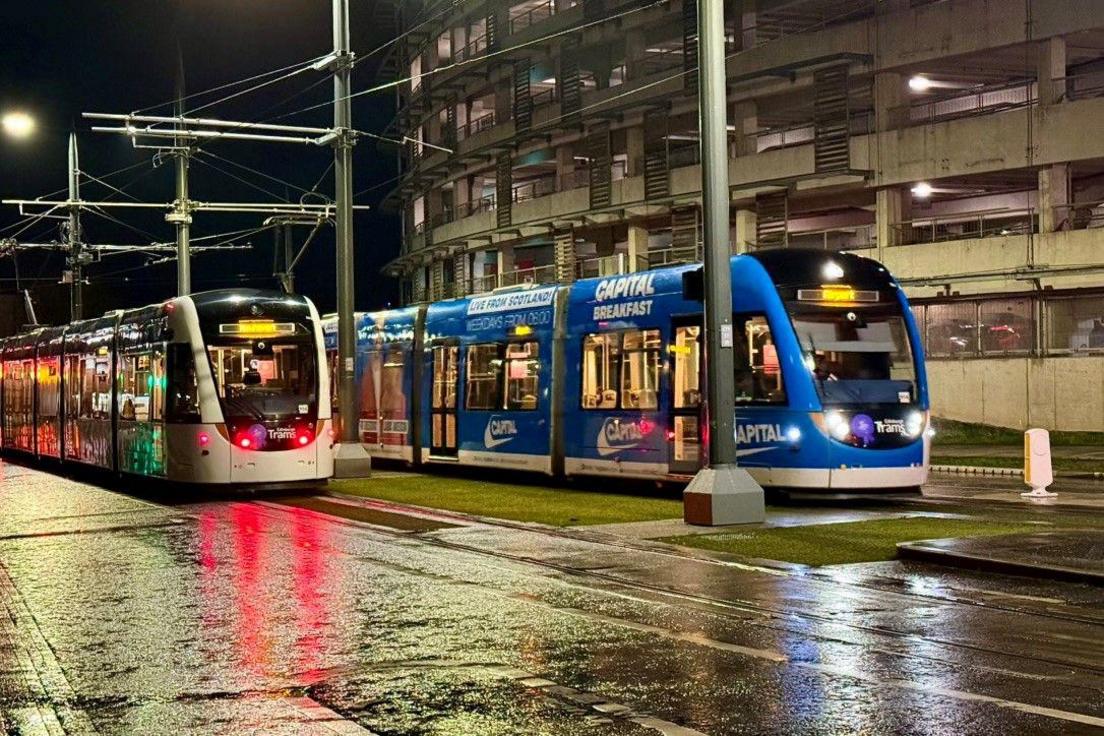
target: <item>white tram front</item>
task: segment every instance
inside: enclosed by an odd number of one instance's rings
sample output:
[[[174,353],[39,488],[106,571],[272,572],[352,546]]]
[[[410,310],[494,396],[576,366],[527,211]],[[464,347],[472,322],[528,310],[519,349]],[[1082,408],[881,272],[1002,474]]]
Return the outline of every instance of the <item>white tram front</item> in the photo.
[[[318,313],[312,303],[303,297],[255,290],[219,290],[173,299],[164,303],[13,337],[0,343],[2,430],[2,448],[47,459],[89,465],[125,474],[162,478],[178,482],[263,488],[317,483],[333,475],[333,441],[329,383]]]

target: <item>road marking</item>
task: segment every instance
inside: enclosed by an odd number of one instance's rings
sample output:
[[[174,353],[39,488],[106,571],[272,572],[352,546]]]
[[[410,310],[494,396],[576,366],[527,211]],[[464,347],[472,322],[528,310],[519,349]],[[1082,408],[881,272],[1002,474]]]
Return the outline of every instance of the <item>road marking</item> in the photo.
[[[284,700],[293,709],[304,716],[304,719],[314,725],[318,725],[333,733],[343,736],[377,736],[375,733],[344,717],[309,697],[292,697]]]

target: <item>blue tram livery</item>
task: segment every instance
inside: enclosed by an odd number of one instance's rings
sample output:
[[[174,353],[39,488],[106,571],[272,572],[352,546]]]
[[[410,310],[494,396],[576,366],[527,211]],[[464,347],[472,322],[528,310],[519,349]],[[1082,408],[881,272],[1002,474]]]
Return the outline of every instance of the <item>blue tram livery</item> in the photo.
[[[410,308],[357,316],[358,431],[372,456],[420,464],[463,464],[569,475],[610,475],[653,480],[689,478],[708,460],[700,266],[689,265],[575,282],[571,285],[533,285]],[[928,465],[928,396],[920,340],[902,289],[878,262],[848,254],[785,249],[731,258],[736,399],[734,410],[739,460],[763,486],[832,490],[915,487],[925,482]],[[333,317],[325,322],[327,350],[336,352]]]

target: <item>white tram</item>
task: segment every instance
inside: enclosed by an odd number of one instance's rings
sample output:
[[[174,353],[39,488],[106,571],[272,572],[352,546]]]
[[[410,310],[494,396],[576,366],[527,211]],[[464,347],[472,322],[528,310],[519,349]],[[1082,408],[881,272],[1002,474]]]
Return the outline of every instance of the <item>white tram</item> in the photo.
[[[303,297],[256,290],[236,289],[206,292],[59,327],[43,328],[0,341],[0,445],[5,453],[16,453],[52,462],[85,465],[120,473],[194,484],[224,484],[253,488],[318,484],[333,474],[333,444],[330,388],[319,316],[313,304]]]

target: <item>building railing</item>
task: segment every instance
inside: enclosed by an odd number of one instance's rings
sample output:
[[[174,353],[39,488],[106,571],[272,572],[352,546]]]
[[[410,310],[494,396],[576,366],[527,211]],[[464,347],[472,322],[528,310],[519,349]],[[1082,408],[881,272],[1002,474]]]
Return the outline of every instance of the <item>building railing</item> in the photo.
[[[1055,230],[1070,230],[1093,229],[1104,227],[1104,201],[1071,203],[1059,205],[1054,208]]]
[[[683,50],[680,46],[679,48],[646,50],[638,63],[643,74],[647,76],[680,67],[684,65]]]
[[[495,111],[489,111],[476,118],[471,119],[465,123],[458,124],[457,128],[458,140],[463,140],[471,137],[483,131],[494,127],[496,121]]]
[[[1062,99],[1070,101],[1097,98],[1104,96],[1104,72],[1099,71],[1075,75],[1072,75],[1054,80],[1054,83],[1063,89]]]
[[[649,269],[661,268],[665,266],[701,262],[703,255],[702,245],[700,243],[691,247],[671,247],[659,249],[649,250],[646,256]]]
[[[486,34],[485,34],[469,41],[466,45],[454,50],[452,56],[452,63],[456,63],[474,58],[487,50],[488,42]]]
[[[556,177],[553,175],[516,184],[512,187],[512,202],[522,202],[548,195],[557,192],[557,184]]]
[[[509,21],[509,25],[510,33],[516,33],[529,27],[535,24],[551,18],[555,13],[555,8],[553,0],[549,0],[537,6],[527,10],[523,10],[510,16]]]
[[[626,253],[618,253],[607,256],[602,256],[580,259],[576,262],[575,274],[578,279],[614,276],[636,271],[648,270],[650,266],[648,257],[644,255],[638,255],[635,259],[635,268],[631,268],[634,259]]]
[[[543,105],[555,102],[558,98],[556,85],[538,91],[531,94],[531,100],[534,108]]]
[[[905,245],[991,237],[1020,235],[1037,231],[1037,212],[1032,208],[1017,209],[1002,208],[913,219],[892,226],[899,245]]]
[[[1035,104],[1038,98],[1037,86],[1034,80],[1021,80],[1011,83],[979,87],[966,90],[957,90],[951,93],[891,110],[891,114],[898,113],[905,125],[921,125],[943,120],[970,117],[991,113],[996,111],[1014,109]]]
[[[877,244],[877,229],[875,224],[865,224],[867,225],[841,226],[819,230],[788,233],[788,245],[792,247],[811,247],[834,251],[842,251],[861,250],[875,248]]]
[[[555,281],[555,265],[548,264],[504,272],[498,275],[499,288],[530,284],[550,283]]]

